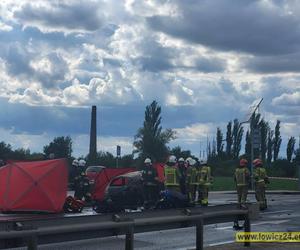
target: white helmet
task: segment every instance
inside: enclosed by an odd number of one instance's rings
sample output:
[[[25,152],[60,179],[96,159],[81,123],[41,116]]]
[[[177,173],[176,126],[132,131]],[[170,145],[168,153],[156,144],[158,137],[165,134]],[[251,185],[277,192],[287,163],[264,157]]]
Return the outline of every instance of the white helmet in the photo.
[[[79,167],[79,161],[76,159],[74,159],[72,163],[72,165],[77,167],[78,165]]]
[[[152,164],[151,159],[150,158],[146,158],[144,162],[146,164]]]
[[[177,160],[175,156],[173,155],[171,155],[168,160],[169,163],[176,163],[176,159]]]
[[[86,165],[86,161],[82,159],[80,160],[79,161],[79,165],[80,167],[84,167]]]
[[[183,159],[182,157],[178,159],[178,162],[184,162],[184,157]]]
[[[193,158],[189,157],[186,159],[186,163],[191,166],[195,165],[196,162]]]
[[[200,163],[200,165],[207,165],[207,160],[201,160]]]

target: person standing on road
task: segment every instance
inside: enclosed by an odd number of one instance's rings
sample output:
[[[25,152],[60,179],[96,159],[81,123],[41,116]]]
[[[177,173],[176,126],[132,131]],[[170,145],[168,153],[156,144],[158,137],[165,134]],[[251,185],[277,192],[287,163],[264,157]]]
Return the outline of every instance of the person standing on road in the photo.
[[[245,208],[245,204],[247,199],[248,190],[248,186],[250,181],[250,173],[247,167],[248,161],[245,159],[241,159],[238,166],[235,171],[234,178],[236,185],[238,200],[238,204],[239,208]],[[243,228],[242,226],[239,226],[239,223],[237,219],[234,222],[234,226],[232,227],[236,230],[239,230]]]
[[[152,162],[150,158],[146,158],[144,162],[144,166],[142,169],[142,176],[144,191],[144,205],[145,207],[149,207],[154,206],[158,199],[159,186],[158,188],[158,175],[157,170],[153,167]]]
[[[199,176],[199,186],[198,193],[199,191],[198,203],[202,205],[203,206],[207,206],[208,204],[208,197],[209,187],[210,187],[212,182],[211,169],[207,164],[207,162],[206,160],[202,160],[201,162],[200,160],[200,167],[201,165]]]
[[[178,167],[179,179],[180,189],[182,194],[185,195],[187,194],[187,168],[186,168],[184,159],[181,156],[178,161]]]
[[[179,192],[180,192],[179,177],[179,173],[178,169],[176,165],[177,161],[176,157],[173,155],[171,155],[168,160],[168,161],[164,167],[164,172],[165,182],[164,180],[165,189],[172,191]]]
[[[263,166],[262,160],[260,159],[255,159],[253,162],[254,168],[255,166],[254,172],[255,188],[255,192],[256,200],[257,200],[259,204],[260,210],[265,210],[267,207],[266,194],[265,196],[266,184],[270,183],[267,175],[266,170]]]
[[[199,182],[198,184],[199,178],[198,179],[199,173],[199,171],[197,165],[196,167],[196,162],[193,158],[189,157],[186,159],[187,171],[187,181],[188,193],[188,197],[190,202],[193,203],[196,201],[196,192],[198,188]]]
[[[80,200],[84,198],[86,202],[91,200],[90,185],[89,180],[86,175],[85,172],[86,161],[82,159],[78,161],[78,170],[77,175],[74,179],[74,189],[75,191],[74,195],[75,199],[79,199]]]
[[[234,176],[234,180],[236,184],[237,193],[238,197],[238,201],[239,207],[244,207],[247,199],[248,189],[248,187],[250,179],[250,173],[247,167],[248,161],[245,159],[241,159],[239,164],[238,168],[236,168]]]

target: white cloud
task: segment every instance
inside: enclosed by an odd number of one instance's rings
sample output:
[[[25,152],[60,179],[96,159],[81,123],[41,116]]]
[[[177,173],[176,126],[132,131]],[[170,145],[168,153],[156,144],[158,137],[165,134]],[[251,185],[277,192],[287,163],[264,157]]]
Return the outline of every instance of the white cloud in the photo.
[[[178,140],[184,140],[192,142],[196,142],[200,140],[206,139],[207,137],[211,137],[215,135],[216,131],[216,127],[217,128],[215,123],[195,123],[197,124],[192,124],[183,128],[175,128],[176,134]]]
[[[274,105],[278,105],[289,106],[289,105],[294,106],[299,106],[300,108],[300,91],[292,93],[285,93],[278,97],[276,97],[272,100],[272,104]]]
[[[14,28],[13,27],[4,23],[0,21],[0,31],[10,31]]]
[[[17,1],[7,0],[2,2],[0,10],[1,17],[0,24],[0,95],[13,103],[21,103],[34,106],[51,106],[86,107],[96,103],[102,106],[129,105],[144,107],[155,99],[160,103],[166,115],[173,108],[193,108],[192,118],[174,119],[174,127],[177,127],[179,138],[175,141],[184,143],[184,140],[197,143],[198,138],[206,138],[206,134],[214,136],[217,126],[235,118],[242,120],[255,100],[265,98],[260,110],[272,125],[279,119],[284,123],[299,125],[299,110],[300,97],[299,72],[289,73],[282,73],[282,65],[278,65],[267,72],[250,71],[246,62],[254,62],[262,54],[269,68],[279,55],[288,62],[291,55],[297,62],[299,45],[298,40],[298,24],[300,5],[295,2],[288,1],[240,2],[233,9],[229,1],[222,1],[222,10],[215,8],[217,1],[142,1],[136,0],[116,1],[28,1]],[[149,20],[161,20],[164,26],[155,30],[149,26]],[[224,17],[227,9],[234,15]],[[217,18],[216,22],[210,22],[212,14]],[[283,129],[287,134],[293,131]],[[192,22],[200,19],[204,22]],[[173,22],[164,23],[167,19]],[[268,39],[274,35],[276,39]]]

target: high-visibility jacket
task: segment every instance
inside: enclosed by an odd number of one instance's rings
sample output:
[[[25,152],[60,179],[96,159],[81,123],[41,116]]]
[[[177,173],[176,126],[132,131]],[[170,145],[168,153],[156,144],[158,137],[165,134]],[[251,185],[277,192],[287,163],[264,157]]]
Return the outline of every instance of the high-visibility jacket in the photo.
[[[211,168],[208,166],[205,166],[201,167],[201,168],[199,172],[199,184],[204,185],[205,185],[209,186],[211,183]]]
[[[234,178],[237,186],[247,186],[249,181],[249,177],[250,175],[249,170],[245,167],[241,168],[237,168],[235,171],[235,173]]]
[[[266,171],[266,169],[262,167],[256,167],[254,170],[254,177],[255,181],[259,183],[264,182],[265,182],[265,181],[268,177]]]
[[[179,184],[178,171],[176,167],[172,167],[172,166],[165,165],[164,170],[165,182],[165,186],[179,186]]]
[[[188,167],[187,174],[187,183],[190,185],[198,185],[199,183],[199,172],[197,168],[193,166],[189,166],[191,167]]]

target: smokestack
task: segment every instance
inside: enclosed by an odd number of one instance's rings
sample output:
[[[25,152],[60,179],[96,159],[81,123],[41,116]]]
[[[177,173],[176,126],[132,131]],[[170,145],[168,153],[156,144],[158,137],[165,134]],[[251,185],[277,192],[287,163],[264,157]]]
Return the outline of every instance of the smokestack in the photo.
[[[96,159],[97,151],[97,137],[96,120],[96,106],[92,106],[91,119],[90,139],[89,156],[90,161],[94,164]]]

